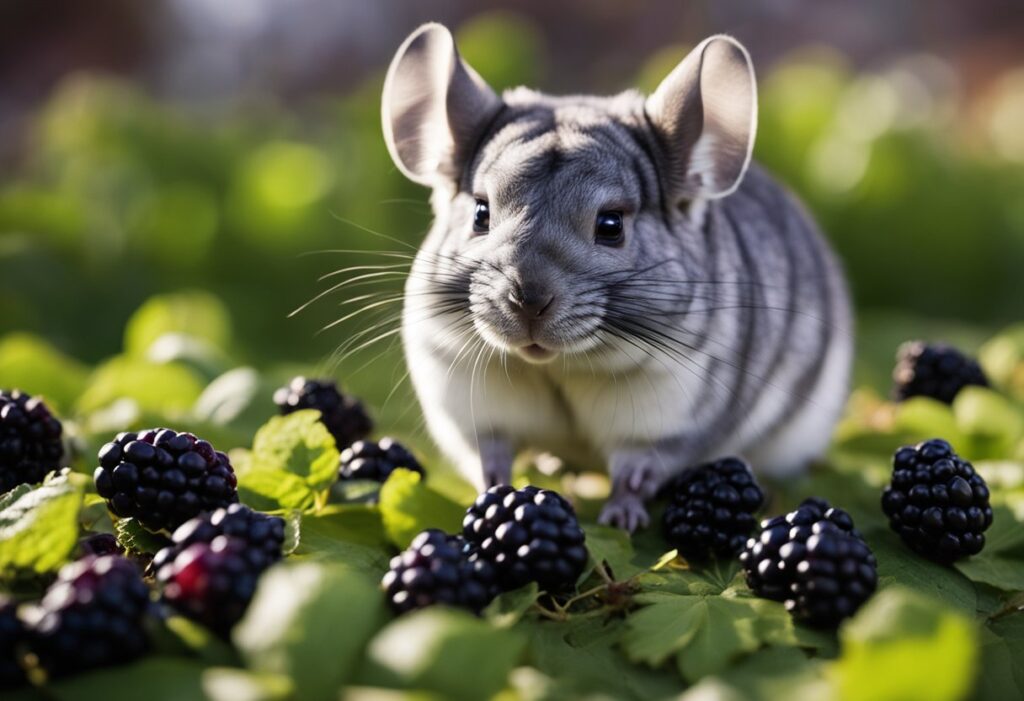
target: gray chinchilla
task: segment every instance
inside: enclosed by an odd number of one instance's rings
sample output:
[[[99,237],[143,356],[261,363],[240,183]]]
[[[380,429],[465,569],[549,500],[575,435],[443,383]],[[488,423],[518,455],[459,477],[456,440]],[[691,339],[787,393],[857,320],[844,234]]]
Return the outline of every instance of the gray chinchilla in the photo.
[[[608,465],[613,491],[600,520],[631,530],[648,522],[644,503],[670,477],[699,460],[740,453],[763,473],[782,475],[801,470],[824,450],[846,397],[853,337],[848,295],[840,266],[799,203],[751,160],[757,117],[756,83],[749,54],[736,40],[719,34],[700,43],[648,97],[631,90],[612,97],[550,96],[520,87],[498,95],[460,58],[449,30],[435,23],[418,28],[397,51],[384,84],[382,112],[385,141],[396,166],[412,181],[431,187],[435,221],[416,257],[405,287],[402,335],[410,373],[430,431],[440,447],[479,488],[509,481],[513,458],[521,448],[547,450],[579,465]]]

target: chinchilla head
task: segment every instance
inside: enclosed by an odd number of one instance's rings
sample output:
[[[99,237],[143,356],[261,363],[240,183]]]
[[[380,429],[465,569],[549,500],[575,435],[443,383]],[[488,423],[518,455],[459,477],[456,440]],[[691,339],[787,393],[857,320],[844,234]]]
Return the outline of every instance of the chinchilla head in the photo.
[[[630,337],[645,327],[648,337],[668,317],[705,292],[707,244],[699,234],[704,201],[729,195],[738,185],[749,163],[756,125],[756,87],[749,57],[741,45],[727,36],[714,36],[699,44],[647,98],[632,90],[612,97],[552,97],[519,87],[498,96],[459,55],[450,32],[441,25],[427,24],[415,31],[398,50],[386,77],[382,108],[384,136],[395,165],[411,180],[433,188],[434,227],[419,254],[416,293],[443,299],[444,314],[461,318],[486,344],[537,363],[559,356],[588,356],[587,362],[629,351]]]

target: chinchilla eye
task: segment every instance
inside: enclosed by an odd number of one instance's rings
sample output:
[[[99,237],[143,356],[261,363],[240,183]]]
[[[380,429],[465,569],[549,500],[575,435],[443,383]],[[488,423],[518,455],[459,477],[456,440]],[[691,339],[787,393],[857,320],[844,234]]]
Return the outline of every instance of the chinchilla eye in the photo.
[[[473,227],[474,233],[481,234],[488,234],[490,221],[489,206],[487,202],[477,198],[474,212]]]
[[[624,236],[623,213],[619,211],[603,211],[598,214],[595,225],[595,241],[599,244],[609,246],[618,246],[623,242]]]

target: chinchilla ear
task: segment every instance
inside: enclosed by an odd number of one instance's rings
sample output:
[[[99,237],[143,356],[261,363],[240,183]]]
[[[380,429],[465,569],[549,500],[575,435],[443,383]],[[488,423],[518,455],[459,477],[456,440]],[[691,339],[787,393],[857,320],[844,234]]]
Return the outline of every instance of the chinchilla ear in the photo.
[[[470,66],[461,59],[449,30],[440,24],[430,23],[421,26],[408,37],[398,50],[390,65],[384,84],[382,100],[382,117],[384,136],[390,155],[401,172],[415,182],[430,186],[457,179],[482,131],[502,106],[501,100]]]
[[[669,189],[678,199],[717,198],[730,194],[738,187],[750,161],[756,131],[757,115],[756,81],[750,56],[739,42],[729,36],[715,35],[701,42],[663,81],[645,103],[647,114],[665,149]]]

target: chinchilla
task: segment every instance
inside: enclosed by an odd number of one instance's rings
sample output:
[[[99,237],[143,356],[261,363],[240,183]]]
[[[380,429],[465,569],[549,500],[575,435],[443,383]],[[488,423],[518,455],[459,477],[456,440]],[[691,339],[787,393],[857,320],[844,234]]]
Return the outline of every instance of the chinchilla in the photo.
[[[404,291],[402,336],[410,374],[430,431],[440,448],[479,488],[510,481],[513,458],[522,449],[546,450],[580,466],[607,465],[613,489],[600,520],[631,530],[648,522],[644,504],[666,480],[695,462],[740,453],[762,472],[781,476],[801,470],[824,450],[846,397],[853,339],[848,294],[841,268],[800,204],[751,159],[757,119],[756,84],[750,56],[735,39],[718,34],[701,42],[648,97],[631,90],[611,97],[547,95],[521,87],[497,95],[461,57],[447,28],[427,23],[405,40],[390,65],[383,89],[382,118],[386,145],[399,171],[416,183],[431,187],[435,222],[412,263]]]

